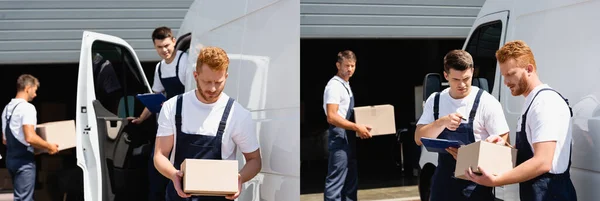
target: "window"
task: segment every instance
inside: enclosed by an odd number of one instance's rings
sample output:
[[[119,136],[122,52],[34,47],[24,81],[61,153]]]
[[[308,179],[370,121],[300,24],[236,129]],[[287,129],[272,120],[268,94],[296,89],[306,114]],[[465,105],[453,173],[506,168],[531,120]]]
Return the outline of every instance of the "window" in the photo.
[[[497,61],[495,57],[495,52],[499,49],[502,33],[502,21],[494,21],[489,23],[483,24],[474,31],[466,47],[466,51],[472,55],[474,62],[475,69],[474,78],[484,78],[487,80],[490,94],[493,90]]]
[[[96,98],[102,105],[106,109],[112,113],[122,118],[131,117],[141,113],[143,106],[134,96],[142,93],[148,93],[148,89],[143,80],[143,75],[134,59],[132,55],[125,47],[108,42],[96,41],[92,45],[92,54],[93,68],[94,86]]]

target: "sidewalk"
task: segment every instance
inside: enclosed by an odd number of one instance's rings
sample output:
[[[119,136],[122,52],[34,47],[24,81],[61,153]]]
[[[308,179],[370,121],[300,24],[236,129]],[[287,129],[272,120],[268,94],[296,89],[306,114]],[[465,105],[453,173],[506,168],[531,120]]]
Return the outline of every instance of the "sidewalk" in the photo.
[[[400,187],[395,187],[381,188],[362,190],[358,190],[358,200],[373,201],[418,201],[420,200],[417,186],[404,186]],[[303,194],[299,197],[301,201],[323,201],[323,193],[315,193],[313,194]]]
[[[0,195],[0,201],[12,201],[13,199],[13,193],[9,192],[1,192]]]

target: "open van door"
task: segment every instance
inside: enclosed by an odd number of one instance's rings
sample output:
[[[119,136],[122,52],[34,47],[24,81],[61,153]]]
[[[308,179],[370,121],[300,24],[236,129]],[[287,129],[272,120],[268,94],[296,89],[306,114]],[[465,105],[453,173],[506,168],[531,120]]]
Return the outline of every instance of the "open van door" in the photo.
[[[83,31],[78,77],[76,123],[77,141],[77,164],[83,171],[85,200],[91,201],[118,200],[146,200],[147,190],[147,174],[150,153],[156,130],[156,122],[153,115],[141,124],[130,124],[127,118],[139,116],[144,107],[134,95],[152,92],[133,48],[126,42],[120,38],[95,32]]]

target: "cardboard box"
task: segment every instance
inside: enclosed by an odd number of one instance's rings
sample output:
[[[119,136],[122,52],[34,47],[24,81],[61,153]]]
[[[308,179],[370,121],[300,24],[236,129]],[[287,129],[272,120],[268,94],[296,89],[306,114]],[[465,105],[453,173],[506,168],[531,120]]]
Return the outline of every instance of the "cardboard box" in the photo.
[[[499,145],[483,141],[479,141],[460,147],[458,150],[457,161],[455,171],[455,178],[466,179],[465,170],[467,170],[470,166],[473,172],[479,173],[478,166],[483,168],[487,173],[496,174],[500,174],[515,168],[517,150],[503,145]]]
[[[238,160],[220,160],[198,159],[185,159],[181,165],[181,170],[184,174],[183,179],[183,188],[184,192],[194,195],[213,196],[223,196],[237,193],[238,189]]]
[[[50,143],[58,144],[59,151],[71,148],[76,147],[76,140],[75,125],[74,120],[66,120],[62,121],[57,121],[45,123],[37,125],[36,131],[39,136]],[[36,154],[45,153],[48,151],[44,149],[35,149]]]
[[[372,136],[380,135],[395,134],[396,132],[395,124],[394,107],[388,104],[383,105],[367,106],[355,107],[354,110],[355,121],[357,124],[368,125],[372,127],[372,129],[370,132]]]

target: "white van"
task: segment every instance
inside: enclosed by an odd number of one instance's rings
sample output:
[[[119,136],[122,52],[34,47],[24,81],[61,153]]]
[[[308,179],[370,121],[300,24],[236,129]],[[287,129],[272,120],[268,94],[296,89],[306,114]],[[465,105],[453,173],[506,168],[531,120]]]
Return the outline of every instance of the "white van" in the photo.
[[[299,200],[300,183],[299,126],[299,110],[300,104],[299,81],[299,0],[252,0],[207,1],[197,0],[191,5],[181,27],[177,32],[178,43],[176,49],[189,52],[188,65],[194,66],[200,48],[204,46],[218,46],[226,50],[230,57],[229,76],[225,92],[251,111],[257,126],[257,133],[262,155],[262,169],[257,176],[243,185],[243,191],[238,200],[248,201],[253,200]],[[84,31],[82,40],[78,79],[76,118],[77,146],[77,164],[83,171],[85,201],[128,200],[143,200],[147,193],[147,168],[151,149],[148,145],[156,134],[156,121],[148,120],[140,125],[130,124],[126,118],[138,116],[144,107],[134,95],[151,92],[151,88],[133,48],[125,41],[117,37],[89,31]],[[114,72],[98,77],[94,71],[93,59],[97,54],[111,63]],[[107,94],[102,91],[107,75],[120,82],[119,91]],[[237,154],[241,169],[245,162],[239,150]]]
[[[494,53],[506,42],[514,40],[523,40],[532,48],[536,61],[538,73],[542,81],[555,89],[568,99],[573,110],[573,115],[571,127],[573,138],[571,177],[577,192],[578,200],[596,200],[600,195],[597,189],[600,184],[600,153],[595,144],[600,144],[600,110],[598,97],[600,93],[598,78],[600,74],[600,52],[596,45],[600,45],[600,29],[596,23],[600,16],[600,0],[534,0],[526,1],[486,0],[462,48],[472,54],[477,70],[474,81],[482,81],[474,84],[485,88],[502,103],[509,126],[511,144],[515,144],[517,123],[524,100],[522,96],[514,97],[503,83]],[[428,152],[423,148],[420,162],[421,170],[419,188],[423,200],[428,200],[428,190],[431,176],[437,163],[437,155]],[[519,200],[518,184],[495,188],[496,198],[504,200]],[[425,98],[434,91],[440,90],[439,83],[432,87],[425,85],[423,94]],[[439,75],[428,75],[424,83],[434,84]]]

